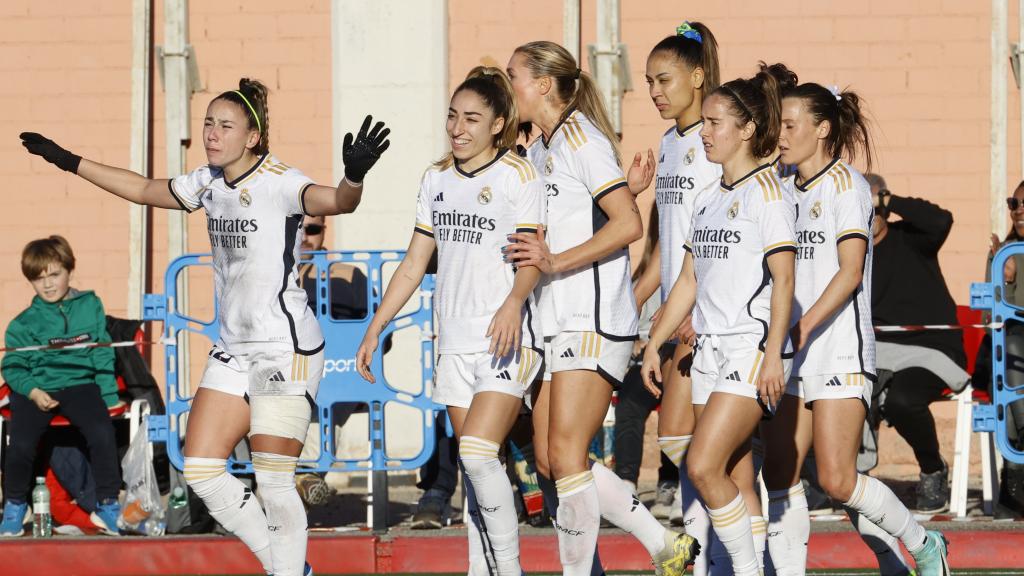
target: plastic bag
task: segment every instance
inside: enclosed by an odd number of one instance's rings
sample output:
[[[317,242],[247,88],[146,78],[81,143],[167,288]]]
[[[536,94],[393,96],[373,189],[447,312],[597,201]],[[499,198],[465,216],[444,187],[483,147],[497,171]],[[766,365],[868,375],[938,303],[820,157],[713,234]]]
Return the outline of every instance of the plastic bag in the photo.
[[[157,483],[155,471],[152,462],[152,446],[148,440],[148,427],[144,425],[139,428],[122,461],[123,478],[126,488],[121,515],[118,519],[118,527],[123,531],[155,536],[164,534],[165,524],[165,513]]]

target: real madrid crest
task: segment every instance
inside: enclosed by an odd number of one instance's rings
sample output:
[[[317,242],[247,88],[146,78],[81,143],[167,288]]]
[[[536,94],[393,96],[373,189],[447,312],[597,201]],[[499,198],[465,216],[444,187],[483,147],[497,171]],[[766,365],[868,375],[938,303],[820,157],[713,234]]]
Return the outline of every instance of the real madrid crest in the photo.
[[[809,214],[812,219],[816,219],[820,217],[822,211],[821,202],[819,201],[814,204],[809,212]]]
[[[683,160],[685,165],[689,165],[693,163],[695,156],[695,148],[691,147],[685,156]]]
[[[239,202],[242,207],[249,207],[252,202],[251,194],[250,196],[248,189],[243,188],[239,194]]]
[[[545,175],[551,175],[553,171],[553,160],[551,156],[548,156],[545,163],[544,170]]]
[[[730,207],[727,213],[727,218],[731,220],[735,218],[738,214],[739,206],[739,201],[735,201]]]
[[[478,195],[477,199],[480,204],[485,205],[489,203],[492,198],[492,194],[491,190],[489,186],[484,186]]]

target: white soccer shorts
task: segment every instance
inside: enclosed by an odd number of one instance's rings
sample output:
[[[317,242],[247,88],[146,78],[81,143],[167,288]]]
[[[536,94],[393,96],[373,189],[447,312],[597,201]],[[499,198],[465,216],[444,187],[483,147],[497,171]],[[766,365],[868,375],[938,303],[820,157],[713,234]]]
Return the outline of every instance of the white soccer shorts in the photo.
[[[487,352],[456,354],[441,354],[436,365],[433,399],[439,404],[464,408],[469,408],[474,395],[481,392],[499,392],[520,398],[528,391],[541,367],[542,361],[541,354],[531,348],[523,347],[517,353],[498,358]]]
[[[837,374],[815,375],[791,378],[787,387],[787,393],[802,398],[805,404],[809,406],[816,400],[833,400],[855,398],[861,399],[866,408],[870,407],[873,383],[864,373],[848,373],[846,374]]]
[[[706,405],[712,393],[727,393],[759,400],[757,380],[763,362],[764,354],[759,348],[759,338],[755,335],[742,334],[738,335],[698,335],[694,349],[694,359],[691,371],[693,404]],[[792,363],[791,359],[783,359],[784,376],[788,379]]]
[[[226,350],[218,343],[211,349],[201,381],[200,387],[219,391],[241,397],[258,395],[279,396],[307,395],[315,400],[324,369],[324,350],[309,356],[295,353],[291,346],[274,343],[256,343],[237,345],[230,351]]]
[[[550,344],[550,350],[545,359],[551,373],[574,370],[588,370],[598,372],[615,387],[620,386],[628,370],[633,347],[633,340],[620,341],[608,339],[595,332],[562,332],[552,338]]]

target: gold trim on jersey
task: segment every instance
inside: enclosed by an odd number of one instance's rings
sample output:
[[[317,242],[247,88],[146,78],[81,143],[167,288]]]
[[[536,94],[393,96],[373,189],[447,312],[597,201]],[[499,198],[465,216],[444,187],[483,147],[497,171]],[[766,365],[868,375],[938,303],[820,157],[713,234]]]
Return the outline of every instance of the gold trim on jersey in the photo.
[[[565,119],[561,130],[569,143],[571,148],[575,151],[581,147],[587,142],[587,138],[577,118],[571,115]]]
[[[685,127],[681,132],[677,127],[673,127],[672,130],[678,138],[682,138],[687,136],[700,129],[703,124],[703,120],[698,120],[698,121]]]
[[[508,153],[500,161],[515,169],[519,176],[520,182],[524,184],[537,178],[536,172],[533,166],[528,160],[524,159],[513,153]]]
[[[863,229],[859,229],[853,228],[855,229],[849,229],[841,231],[837,234],[837,238],[842,238],[848,235],[858,234],[868,236],[867,231]]]
[[[515,228],[516,232],[532,232],[536,233],[540,226],[539,224],[533,223],[516,223]]]
[[[591,193],[592,197],[596,198],[602,195],[606,192],[616,187],[621,185],[626,184],[626,178],[620,177],[610,181],[599,187]]]
[[[835,168],[840,164],[840,158],[834,159],[819,172],[803,183],[797,183],[795,178],[794,180],[795,186],[799,191],[805,192],[818,185],[823,181],[825,176],[831,174]]]
[[[755,177],[760,186],[764,199],[766,203],[774,201],[782,200],[782,192],[778,182],[770,173],[766,174],[760,173],[755,175]]]
[[[765,247],[763,251],[765,253],[771,252],[781,247],[786,246],[797,247],[797,243],[793,241],[781,241]]]
[[[432,238],[434,237],[434,233],[432,227],[423,223],[417,222],[414,229],[416,231],[426,235]]]
[[[750,179],[755,177],[765,170],[771,170],[772,168],[771,164],[764,164],[759,166],[749,173],[745,175],[731,185],[724,184],[724,174],[720,183],[720,189],[724,192],[731,192],[747,182]]]
[[[829,173],[833,180],[837,193],[841,193],[854,188],[852,176],[848,168],[840,162],[837,162],[833,168],[829,172]]]

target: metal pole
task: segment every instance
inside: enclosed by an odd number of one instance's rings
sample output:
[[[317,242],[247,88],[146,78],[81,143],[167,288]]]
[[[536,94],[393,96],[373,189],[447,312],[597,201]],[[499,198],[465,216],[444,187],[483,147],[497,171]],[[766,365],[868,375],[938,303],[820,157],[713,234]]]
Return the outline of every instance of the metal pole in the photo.
[[[622,92],[620,76],[620,0],[597,0],[596,79],[608,110],[614,128],[617,133],[622,134],[621,101]]]
[[[163,59],[165,87],[167,163],[167,176],[172,177],[182,174],[185,169],[185,147],[190,138],[190,88],[188,84],[187,63],[188,0],[165,0],[165,26]],[[182,211],[170,210],[167,217],[168,233],[168,259],[172,260],[187,251],[187,229],[186,214]],[[179,386],[184,386],[187,394],[190,387],[187,332],[183,332],[184,336],[178,353]],[[178,280],[178,298],[175,304],[179,312],[188,312],[188,286],[186,274],[182,274]]]
[[[580,66],[580,47],[581,43],[580,24],[580,0],[563,0],[563,45],[572,55]]]
[[[130,145],[130,170],[145,176],[150,176],[150,104],[152,31],[151,26],[152,0],[133,0],[133,41],[131,134]],[[149,215],[148,207],[134,204],[129,207],[130,224],[128,295],[127,311],[129,319],[142,317],[141,303],[148,273],[148,237]]]
[[[990,144],[992,160],[990,166],[990,219],[991,231],[1001,238],[1005,236],[1008,225],[1004,205],[1004,199],[1007,194],[1006,186],[1007,168],[1007,75],[1009,53],[1008,46],[1008,0],[992,0],[991,43],[991,119]]]

